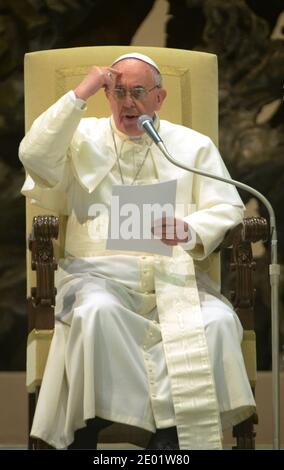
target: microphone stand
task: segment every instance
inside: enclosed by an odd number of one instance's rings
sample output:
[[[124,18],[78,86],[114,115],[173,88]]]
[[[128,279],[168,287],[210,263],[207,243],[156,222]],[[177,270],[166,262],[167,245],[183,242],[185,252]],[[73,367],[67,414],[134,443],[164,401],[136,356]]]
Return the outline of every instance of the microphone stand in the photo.
[[[199,175],[207,177],[227,183],[245,190],[249,192],[258,198],[264,204],[268,211],[270,220],[271,242],[271,263],[269,266],[269,270],[271,290],[271,326],[272,348],[272,390],[273,412],[273,427],[274,431],[273,448],[280,449],[280,380],[279,357],[279,319],[278,296],[279,288],[280,266],[277,262],[277,236],[275,215],[274,210],[269,202],[264,195],[248,185],[232,179],[228,179],[182,164],[176,160],[170,155],[160,137],[154,139],[152,134],[144,127],[147,132],[167,159],[173,164],[183,169]]]

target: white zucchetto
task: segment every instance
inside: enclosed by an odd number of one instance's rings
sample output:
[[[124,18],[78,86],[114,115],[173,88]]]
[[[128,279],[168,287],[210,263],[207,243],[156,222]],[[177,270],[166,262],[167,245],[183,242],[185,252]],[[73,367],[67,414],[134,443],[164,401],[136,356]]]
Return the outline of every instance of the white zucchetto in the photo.
[[[158,65],[149,57],[143,54],[134,52],[132,53],[128,53],[120,56],[111,64],[112,66],[118,62],[125,59],[131,59],[131,58],[143,61],[143,62],[147,63],[153,67],[160,73],[160,71]]]

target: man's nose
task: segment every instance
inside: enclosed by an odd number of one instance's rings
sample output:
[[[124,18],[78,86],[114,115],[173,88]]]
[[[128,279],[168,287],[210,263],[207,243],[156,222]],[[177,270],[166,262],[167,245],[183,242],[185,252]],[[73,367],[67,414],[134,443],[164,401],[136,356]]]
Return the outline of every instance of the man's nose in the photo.
[[[129,90],[128,91],[127,89],[126,94],[124,98],[124,103],[127,105],[133,106],[131,105],[135,104],[135,101]]]

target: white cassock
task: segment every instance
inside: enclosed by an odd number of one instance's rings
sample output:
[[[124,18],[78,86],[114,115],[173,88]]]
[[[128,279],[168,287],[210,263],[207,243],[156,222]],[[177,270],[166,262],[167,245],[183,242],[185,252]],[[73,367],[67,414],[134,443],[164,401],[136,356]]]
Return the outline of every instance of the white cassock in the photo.
[[[22,192],[40,205],[68,215],[65,251],[57,276],[56,326],[37,406],[31,433],[57,448],[67,447],[73,440],[75,430],[84,426],[86,420],[96,416],[150,430],[177,425],[180,449],[221,449],[221,429],[242,421],[255,411],[255,403],[246,374],[240,347],[242,328],[229,303],[224,300],[205,272],[197,268],[198,261],[203,260],[218,246],[227,231],[242,220],[243,206],[235,188],[229,185],[193,175],[169,163],[147,137],[129,138],[117,130],[112,119],[82,118],[84,112],[75,102],[71,91],[37,119],[20,146],[20,157],[29,174]],[[122,184],[117,157],[126,183],[142,184],[177,179],[176,216],[186,220],[198,236],[199,243],[190,251],[175,246],[172,258],[143,253],[111,252],[105,249],[108,220],[107,215],[93,216],[94,205],[103,204],[109,208],[113,184]],[[156,118],[156,124],[169,152],[185,164],[228,177],[227,171],[218,152],[209,138],[194,131]],[[148,156],[141,166],[149,146]]]

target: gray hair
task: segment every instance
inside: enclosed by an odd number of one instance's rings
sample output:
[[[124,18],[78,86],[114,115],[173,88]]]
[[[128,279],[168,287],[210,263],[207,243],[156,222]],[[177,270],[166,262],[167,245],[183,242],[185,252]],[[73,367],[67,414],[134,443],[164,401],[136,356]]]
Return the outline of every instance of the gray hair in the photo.
[[[157,69],[150,65],[152,72],[154,80],[156,86],[160,88],[162,87],[162,76],[160,72]]]

